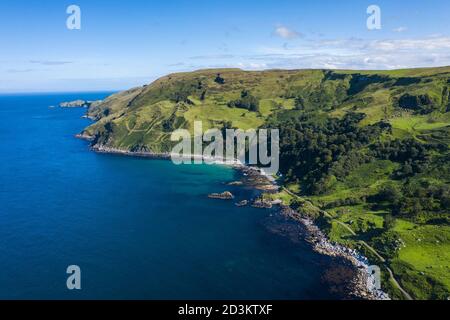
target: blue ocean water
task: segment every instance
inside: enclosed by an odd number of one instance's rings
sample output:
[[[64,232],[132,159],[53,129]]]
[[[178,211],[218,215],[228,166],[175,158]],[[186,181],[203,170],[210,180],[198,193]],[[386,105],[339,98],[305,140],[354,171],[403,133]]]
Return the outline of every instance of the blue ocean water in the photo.
[[[208,199],[206,194],[231,189],[225,183],[237,179],[237,173],[230,168],[221,166],[193,165],[175,166],[171,162],[92,153],[86,142],[74,138],[90,121],[80,118],[86,110],[51,108],[60,102],[82,98],[88,100],[103,98],[109,93],[79,93],[72,94],[1,95],[0,103],[0,298],[5,299],[327,299],[333,297],[321,279],[330,260],[313,252],[305,242],[292,242],[289,238],[270,231],[274,226],[270,221],[271,211],[252,208],[238,208],[231,202]],[[69,291],[66,286],[66,267],[74,264],[80,266],[82,290]],[[231,188],[242,199],[250,197],[253,191],[240,187]]]

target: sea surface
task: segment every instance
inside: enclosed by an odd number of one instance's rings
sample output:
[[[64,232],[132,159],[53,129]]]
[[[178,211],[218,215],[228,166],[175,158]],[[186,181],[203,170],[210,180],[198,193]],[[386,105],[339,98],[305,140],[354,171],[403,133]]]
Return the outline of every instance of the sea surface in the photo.
[[[87,100],[102,99],[110,93],[0,95],[0,299],[324,299],[337,298],[330,291],[330,285],[323,281],[324,272],[334,263],[331,259],[315,253],[307,243],[300,240],[292,241],[292,231],[297,238],[295,225],[289,226],[290,237],[274,231],[285,229],[272,220],[275,211],[247,207],[237,208],[232,201],[207,199],[209,193],[230,190],[237,195],[237,201],[255,196],[254,190],[243,187],[229,187],[225,183],[239,179],[239,173],[226,166],[190,165],[177,166],[168,161],[99,154],[89,151],[88,143],[73,137],[91,122],[81,118],[85,109],[63,109],[56,106],[61,102],[82,98]],[[81,290],[67,290],[68,265],[78,265],[81,269]]]

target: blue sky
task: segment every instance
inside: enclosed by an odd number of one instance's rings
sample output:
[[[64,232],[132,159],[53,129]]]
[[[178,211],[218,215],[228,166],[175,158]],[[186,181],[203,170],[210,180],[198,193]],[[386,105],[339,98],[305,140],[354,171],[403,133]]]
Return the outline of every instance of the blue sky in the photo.
[[[0,5],[0,92],[71,91],[119,90],[148,83],[167,73],[217,67],[238,67],[248,70],[279,68],[332,68],[377,69],[450,65],[450,24],[448,20],[450,2],[446,0],[382,0],[333,0],[240,0],[168,0],[150,1],[124,0],[23,1],[1,0]],[[67,30],[66,25],[66,8],[73,3],[81,8],[81,30]],[[367,30],[367,7],[374,4],[381,8],[382,30]]]

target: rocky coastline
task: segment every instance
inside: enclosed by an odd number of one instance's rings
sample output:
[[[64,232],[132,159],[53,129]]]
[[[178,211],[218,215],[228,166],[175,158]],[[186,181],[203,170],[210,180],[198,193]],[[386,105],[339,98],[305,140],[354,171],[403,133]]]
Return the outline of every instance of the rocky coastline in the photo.
[[[332,257],[340,258],[344,259],[350,263],[355,271],[356,275],[351,279],[349,295],[356,298],[368,300],[389,300],[389,296],[384,292],[375,287],[375,279],[368,269],[370,265],[368,259],[360,254],[355,250],[346,247],[339,244],[332,243],[314,222],[311,218],[305,216],[286,205],[283,205],[281,200],[268,201],[261,199],[256,199],[251,206],[266,209],[270,209],[274,206],[278,205],[280,214],[303,225],[306,232],[306,240],[312,247],[315,252]],[[250,186],[262,191],[274,193],[279,190],[279,187],[274,179],[264,174],[264,172],[257,168],[244,166],[237,167],[243,175],[242,181],[244,185]]]
[[[265,209],[270,209],[275,205],[279,205],[281,214],[286,216],[302,224],[306,229],[308,233],[306,239],[312,246],[313,250],[321,254],[333,257],[339,257],[349,261],[356,271],[356,276],[351,281],[351,286],[352,290],[351,295],[357,298],[368,300],[389,300],[388,295],[374,286],[375,280],[369,271],[369,262],[367,258],[361,255],[356,251],[338,244],[332,243],[314,223],[312,219],[303,216],[299,213],[288,206],[283,205],[280,201],[265,201],[261,199],[256,199],[252,204],[253,207]],[[273,178],[265,174],[263,170],[254,167],[250,167],[240,163],[224,163],[216,162],[221,164],[230,165],[236,170],[240,171],[242,175],[242,180],[238,182],[232,182],[228,185],[244,185],[249,186],[263,192],[270,192],[274,193],[278,191],[279,187]],[[136,157],[143,157],[151,159],[160,159],[167,160],[171,158],[171,153],[136,152],[115,148],[99,145],[92,145],[91,150],[98,153],[122,155]],[[212,193],[208,197],[215,199],[231,200],[235,197],[230,193]],[[93,138],[85,134],[80,134],[75,137],[92,142]],[[245,205],[243,201],[237,204],[237,206],[245,206],[251,202],[246,200]]]
[[[351,286],[352,290],[351,295],[360,298],[367,300],[390,300],[389,296],[384,292],[375,287],[375,279],[368,269],[370,265],[368,259],[354,250],[330,241],[314,222],[313,220],[302,215],[288,206],[283,205],[281,208],[281,214],[301,223],[307,231],[307,236],[306,240],[310,243],[315,251],[321,254],[333,257],[338,257],[343,258],[352,264],[356,271],[356,276],[352,281]]]
[[[90,147],[91,151],[98,153],[105,154],[112,154],[128,156],[133,157],[142,157],[152,159],[159,159],[168,160],[172,157],[170,153],[160,153],[144,152],[140,152],[130,151],[122,149],[109,147],[101,145],[94,145]],[[75,135],[76,138],[88,141],[91,141],[95,138],[83,133]]]

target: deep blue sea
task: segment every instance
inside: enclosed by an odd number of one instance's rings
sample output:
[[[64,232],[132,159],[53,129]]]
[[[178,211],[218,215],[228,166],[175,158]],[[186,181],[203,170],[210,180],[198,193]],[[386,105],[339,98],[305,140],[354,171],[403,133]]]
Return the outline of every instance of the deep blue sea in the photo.
[[[289,226],[290,237],[278,232],[286,227],[272,220],[273,211],[250,208],[237,208],[233,202],[208,199],[207,194],[231,189],[238,196],[238,200],[251,197],[254,192],[243,187],[229,187],[224,184],[239,178],[238,173],[230,168],[221,166],[191,165],[176,166],[169,161],[143,159],[122,156],[97,154],[89,150],[88,143],[73,137],[91,122],[81,118],[85,109],[49,108],[61,102],[80,98],[90,100],[107,97],[108,93],[0,95],[0,299],[327,299],[333,297],[322,279],[323,273],[331,263],[330,259],[314,253],[304,241],[291,241],[295,226]],[[81,269],[81,290],[68,290],[66,286],[66,267],[77,264]]]

